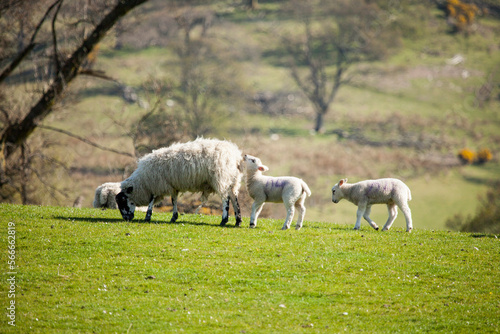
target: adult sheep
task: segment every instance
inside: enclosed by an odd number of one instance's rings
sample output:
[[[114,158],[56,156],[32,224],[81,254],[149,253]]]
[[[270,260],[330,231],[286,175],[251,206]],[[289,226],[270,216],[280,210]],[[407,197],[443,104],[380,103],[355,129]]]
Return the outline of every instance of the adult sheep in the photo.
[[[100,208],[104,209],[108,208],[112,209],[116,209],[117,205],[115,199],[116,195],[121,191],[121,184],[118,182],[107,182],[97,187],[95,191],[95,195],[93,203],[93,208]]]
[[[204,202],[210,193],[216,193],[222,198],[223,204],[222,227],[228,222],[229,212],[229,200],[231,200],[235,213],[237,227],[241,225],[241,214],[237,198],[242,175],[242,154],[236,145],[230,142],[213,139],[199,138],[193,141],[185,143],[177,143],[165,148],[158,149],[140,159],[137,168],[132,175],[121,183],[121,192],[116,195],[116,201],[123,218],[128,221],[133,219],[136,205],[148,205],[145,220],[150,222],[154,203],[167,195],[171,195],[173,207],[171,222],[175,222],[178,217],[177,202],[178,194],[184,192],[203,192],[202,202]]]

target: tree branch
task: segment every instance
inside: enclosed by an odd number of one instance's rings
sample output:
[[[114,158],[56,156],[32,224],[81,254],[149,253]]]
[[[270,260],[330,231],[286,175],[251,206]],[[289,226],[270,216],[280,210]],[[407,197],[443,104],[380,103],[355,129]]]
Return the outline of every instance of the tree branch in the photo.
[[[61,66],[58,53],[56,29],[55,28],[55,23],[60,9],[64,0],[61,0],[58,5],[57,7],[51,23],[52,30],[51,30],[53,42],[53,50],[54,54],[55,70],[56,76],[59,75],[60,69],[61,71]]]
[[[34,32],[30,40],[30,42],[14,59],[10,64],[0,75],[0,83],[4,81],[17,67],[21,62],[33,49],[36,45],[34,41],[42,25],[54,7],[64,0],[56,0],[47,10],[42,18],[36,27]]]
[[[44,129],[49,130],[67,135],[68,136],[79,140],[87,144],[102,150],[107,151],[118,154],[123,155],[130,157],[135,158],[135,156],[127,152],[117,150],[110,148],[105,147],[96,143],[85,138],[72,133],[68,131],[50,126],[43,125],[39,125],[38,127]]]

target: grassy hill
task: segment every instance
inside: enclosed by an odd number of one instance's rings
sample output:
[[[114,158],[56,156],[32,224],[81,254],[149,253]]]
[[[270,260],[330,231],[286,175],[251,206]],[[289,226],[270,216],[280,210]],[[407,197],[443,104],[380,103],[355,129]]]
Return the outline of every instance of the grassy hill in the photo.
[[[71,332],[118,333],[210,332],[233,333],[319,333],[354,332],[358,333],[417,332],[499,332],[500,305],[499,244],[498,236],[425,230],[418,227],[409,235],[398,226],[385,233],[374,231],[365,224],[359,232],[350,226],[306,220],[303,230],[280,231],[281,221],[262,219],[256,229],[219,227],[220,216],[182,215],[176,224],[167,223],[171,215],[154,212],[152,224],[137,220],[128,223],[122,220],[117,210],[78,209],[72,208],[9,205],[1,204],[1,261],[4,265],[1,298],[2,307],[15,303],[15,328],[7,324],[8,319],[4,316],[0,327],[2,332],[31,333]],[[7,270],[9,236],[15,235],[15,253],[11,251],[15,266]],[[13,276],[15,280],[15,289],[5,282]]]
[[[500,22],[494,17],[481,17],[473,34],[451,35],[441,10],[409,2],[390,11],[403,31],[400,50],[382,61],[358,64],[353,70],[356,74],[350,84],[341,88],[325,120],[325,131],[321,134],[311,134],[314,116],[310,105],[294,83],[276,48],[280,29],[300,24],[282,11],[278,1],[261,1],[259,11],[248,11],[224,5],[202,6],[196,9],[212,11],[217,18],[206,34],[217,54],[229,57],[236,76],[226,79],[244,86],[236,104],[227,106],[233,112],[208,136],[231,139],[246,153],[258,156],[270,168],[269,175],[292,175],[303,178],[311,188],[313,195],[307,202],[307,220],[353,224],[356,208],[347,203],[332,205],[329,190],[341,178],[347,177],[352,182],[370,178],[398,177],[412,188],[413,200],[410,204],[416,229],[445,229],[445,220],[458,213],[467,215],[475,212],[478,196],[484,193],[493,181],[500,179],[500,165],[498,157],[500,150],[500,103],[496,95],[480,109],[476,103],[476,94],[489,79],[498,82]],[[157,80],[167,85],[179,75],[179,63],[172,34],[160,33],[162,20],[175,14],[162,0],[150,1],[130,17],[121,36],[109,36],[101,45],[94,67],[135,90],[144,99],[148,99],[143,85],[150,80]],[[145,110],[137,104],[125,102],[116,83],[81,76],[70,89],[64,102],[46,123],[66,130],[112,148],[133,152],[131,137],[126,135]],[[47,140],[54,155],[68,166],[68,174],[58,173],[32,194],[39,204],[71,206],[75,198],[82,195],[84,206],[90,206],[95,188],[103,182],[124,180],[134,168],[136,159],[98,150],[73,138],[41,129],[37,134]],[[466,146],[475,151],[486,147],[493,152],[494,160],[483,166],[461,166],[455,155]],[[276,115],[256,106],[253,97],[261,92],[276,97],[285,97],[288,112]],[[262,215],[281,219],[284,215],[282,206],[267,205]],[[378,223],[386,220],[386,209],[382,206],[373,208],[373,217]],[[123,49],[114,49],[116,38],[124,38]],[[9,87],[19,92],[27,89],[23,83]],[[243,214],[249,216],[249,201],[243,203]],[[457,64],[449,62],[458,54],[464,60]],[[404,226],[398,218],[395,226]],[[51,188],[61,189],[62,195]],[[165,135],[171,130],[165,126]]]

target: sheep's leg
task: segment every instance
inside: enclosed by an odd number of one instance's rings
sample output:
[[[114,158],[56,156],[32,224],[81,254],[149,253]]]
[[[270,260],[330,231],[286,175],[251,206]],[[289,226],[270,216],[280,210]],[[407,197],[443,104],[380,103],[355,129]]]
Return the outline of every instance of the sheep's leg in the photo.
[[[305,218],[306,209],[304,205],[305,197],[306,197],[304,192],[301,197],[297,203],[296,202],[295,206],[299,211],[299,213],[296,225],[296,230],[298,230],[302,227],[304,216]]]
[[[295,209],[293,205],[286,205],[287,211],[287,216],[284,224],[282,228],[282,230],[286,230],[291,227],[290,226],[294,216]]]
[[[208,199],[209,194],[205,192],[203,192],[201,197],[200,198],[200,204],[195,210],[195,214],[199,214],[199,212]]]
[[[390,229],[398,214],[397,208],[396,204],[392,203],[394,204],[387,204],[388,211],[389,215],[388,219],[382,230],[385,231],[386,231]]]
[[[151,199],[149,204],[148,207],[145,218],[146,223],[151,221],[152,212],[155,200],[155,197],[153,196],[151,196]]]
[[[411,211],[407,203],[404,204],[399,207],[405,216],[407,228],[406,232],[411,232],[413,228],[412,223]]]
[[[233,207],[235,213],[235,217],[236,221],[235,226],[238,227],[241,225],[242,220],[241,216],[241,212],[237,196],[233,195],[230,195],[230,197]]]
[[[224,226],[227,224],[229,217],[229,197],[225,198],[223,198],[223,211],[222,220],[220,224],[220,226]]]
[[[380,229],[379,228],[377,224],[372,220],[371,219],[369,216],[371,212],[371,205],[367,205],[365,212],[363,216],[365,220],[369,223],[370,226],[376,230]]]
[[[358,203],[357,216],[357,217],[354,229],[357,230],[359,230],[360,229],[361,219],[363,216],[365,212],[366,208],[366,203],[360,203],[359,205]]]
[[[177,193],[171,195],[172,204],[173,206],[172,217],[170,221],[170,223],[175,223],[178,217],[177,199]]]
[[[252,211],[250,221],[250,228],[255,228],[257,224],[257,219],[265,203],[263,202],[254,201],[253,205],[252,206]]]

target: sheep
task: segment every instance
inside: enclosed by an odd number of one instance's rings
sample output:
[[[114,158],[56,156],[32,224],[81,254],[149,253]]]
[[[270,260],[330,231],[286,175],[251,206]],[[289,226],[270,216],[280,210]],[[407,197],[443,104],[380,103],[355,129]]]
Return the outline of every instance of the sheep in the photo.
[[[412,224],[411,211],[407,202],[411,200],[411,193],[409,188],[406,184],[399,180],[394,178],[383,178],[385,179],[367,180],[352,184],[348,184],[346,179],[342,179],[332,187],[332,202],[337,203],[344,198],[358,206],[357,214],[357,218],[354,229],[359,231],[360,227],[361,216],[377,231],[379,228],[376,223],[369,218],[372,204],[387,204],[389,215],[388,219],[382,230],[389,230],[397,216],[398,212],[397,207],[401,209],[405,216],[407,229],[405,230],[410,233],[413,228]]]
[[[209,194],[216,193],[221,196],[223,203],[223,212],[221,226],[227,225],[229,215],[229,200],[231,200],[235,212],[236,226],[240,226],[241,220],[241,213],[237,198],[242,176],[242,153],[236,145],[230,142],[213,139],[200,138],[186,143],[177,143],[165,148],[158,149],[140,159],[137,168],[132,175],[121,183],[121,192],[116,195],[116,201],[123,218],[128,221],[133,219],[136,205],[148,205],[145,221],[150,221],[154,203],[166,195],[171,195],[173,208],[171,223],[175,222],[178,218],[177,201],[178,194],[182,192],[202,192],[202,203],[206,200]]]
[[[116,209],[117,205],[115,200],[115,196],[121,191],[121,184],[118,182],[109,182],[103,184],[96,188],[95,193],[93,204],[93,208],[101,208],[106,209],[104,208]]]
[[[265,202],[284,203],[287,212],[287,216],[284,224],[282,230],[287,230],[290,226],[294,216],[295,208],[299,209],[299,214],[296,225],[296,230],[301,229],[306,210],[304,204],[305,198],[311,195],[311,191],[305,182],[301,179],[294,177],[274,177],[262,175],[261,173],[269,170],[268,166],[263,165],[259,158],[249,155],[245,155],[244,160],[246,163],[246,183],[249,194],[254,200],[252,207],[250,222],[250,228],[255,228],[257,224],[257,219],[262,209]]]

